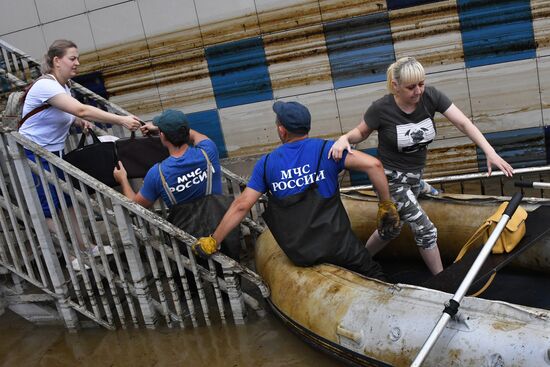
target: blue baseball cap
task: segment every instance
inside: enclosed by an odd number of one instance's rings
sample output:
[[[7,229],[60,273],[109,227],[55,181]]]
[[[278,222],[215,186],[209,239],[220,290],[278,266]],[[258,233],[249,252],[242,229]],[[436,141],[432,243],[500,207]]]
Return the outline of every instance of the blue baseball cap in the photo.
[[[174,132],[178,131],[182,127],[189,127],[187,117],[182,111],[170,109],[167,109],[157,116],[153,118],[153,124],[159,128],[163,132]]]
[[[278,101],[273,104],[273,110],[277,116],[277,120],[289,131],[293,133],[301,133],[306,134],[309,132],[311,125],[311,115],[307,108],[303,105],[297,102],[286,102]]]

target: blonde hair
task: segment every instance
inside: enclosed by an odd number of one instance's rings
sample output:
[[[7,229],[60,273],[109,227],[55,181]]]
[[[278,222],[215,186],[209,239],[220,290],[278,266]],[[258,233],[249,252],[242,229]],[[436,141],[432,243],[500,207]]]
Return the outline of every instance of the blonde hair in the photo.
[[[44,61],[41,65],[41,73],[46,74],[51,73],[53,69],[53,59],[56,57],[62,58],[67,52],[68,48],[77,48],[76,44],[69,40],[61,39],[53,42],[50,46],[47,52],[44,56]]]
[[[417,83],[425,79],[425,72],[422,64],[412,57],[403,57],[390,65],[387,70],[387,88],[390,93],[394,94],[392,83],[394,81],[401,85],[402,84]]]

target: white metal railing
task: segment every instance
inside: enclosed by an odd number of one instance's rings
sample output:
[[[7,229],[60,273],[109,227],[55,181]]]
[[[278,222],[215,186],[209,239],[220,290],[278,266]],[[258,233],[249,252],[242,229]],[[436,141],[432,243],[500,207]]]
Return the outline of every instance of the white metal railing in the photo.
[[[500,171],[494,171],[490,177],[487,173],[472,173],[430,178],[426,178],[425,181],[445,192],[451,185],[458,186],[451,189],[464,194],[473,194],[472,190],[466,189],[465,185],[468,183],[477,183],[476,192],[482,194],[490,194],[490,190],[496,195],[505,196],[509,196],[516,192],[517,188],[514,185],[514,181],[520,181],[524,180],[533,181],[544,181],[543,177],[548,177],[550,174],[550,165],[545,166],[531,167],[514,169],[514,174],[513,179],[506,179],[505,175]],[[373,185],[362,185],[358,186],[347,187],[339,189],[341,193],[347,193],[360,190],[373,190]],[[536,197],[537,192],[535,188],[530,190],[534,190],[529,194]],[[538,191],[539,197],[544,197],[543,189]]]
[[[153,328],[160,324],[170,326],[211,325],[213,318],[225,323],[228,318],[226,307],[230,309],[234,323],[243,323],[248,309],[262,313],[261,298],[269,296],[269,289],[257,274],[222,254],[215,254],[207,261],[200,263],[189,248],[196,239],[154,213],[138,205],[15,132],[0,134],[0,226],[0,265],[39,288],[56,300],[60,314],[69,329],[79,328],[77,312],[107,328],[142,326]],[[61,205],[62,216],[53,211],[51,220],[46,221],[36,191],[33,173],[44,187],[52,185]],[[262,209],[257,207],[257,213],[251,213],[246,229],[253,239],[264,228],[253,221]],[[226,182],[231,193],[238,194],[242,186],[241,180],[226,173]],[[31,162],[25,155],[25,148],[46,160],[45,166]],[[81,265],[86,264],[91,269],[77,272],[71,266],[71,257],[76,257]],[[95,257],[90,252],[92,242],[98,247],[100,256]],[[51,190],[45,190],[48,203],[53,207]],[[108,245],[114,249],[113,255],[107,255],[103,249]],[[67,179],[61,179],[51,171],[61,170]],[[228,303],[222,298],[224,292],[228,297]],[[195,289],[191,289],[190,278],[195,284]],[[245,284],[249,292],[241,290]]]

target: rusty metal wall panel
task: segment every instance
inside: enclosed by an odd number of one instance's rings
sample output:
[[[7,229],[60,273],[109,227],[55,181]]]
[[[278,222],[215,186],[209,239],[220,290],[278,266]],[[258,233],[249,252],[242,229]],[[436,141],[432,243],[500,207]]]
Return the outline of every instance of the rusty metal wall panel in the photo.
[[[258,22],[258,18],[256,13],[250,14],[241,17],[203,25],[201,25],[201,30],[203,41],[205,46],[234,41],[246,38],[258,36],[261,34]]]
[[[268,34],[263,37],[267,62],[269,66],[269,72],[275,97],[280,97],[314,92],[333,88],[330,70],[330,65],[326,49],[325,38],[321,24],[283,32]]]
[[[387,12],[379,12],[368,15],[326,23],[324,24],[328,53],[331,65],[332,75],[335,88],[340,88],[382,81],[386,79],[386,69],[395,60],[395,56]]]
[[[279,98],[300,100],[310,104],[323,130],[315,134],[331,136],[341,130],[346,131],[355,126],[370,103],[384,92],[385,67],[395,59],[404,56],[415,56],[426,66],[427,83],[438,87],[485,133],[542,127],[549,124],[550,66],[550,0],[505,0],[498,2],[474,0],[407,0],[403,1],[351,0],[286,0],[280,4],[276,1],[230,0],[224,2],[188,0],[194,4],[196,14],[184,13],[185,22],[166,25],[167,33],[157,34],[143,21],[144,38],[105,46],[106,34],[103,30],[90,51],[81,55],[82,73],[101,71],[107,91],[115,102],[143,118],[149,118],[165,108],[179,108],[191,113],[218,110],[220,135],[227,143],[228,156],[254,154],[276,145],[276,136],[270,132],[272,116],[270,102]],[[239,93],[253,93],[251,86],[270,82],[272,95],[255,102],[246,98],[238,100],[228,109],[216,99],[212,84],[227,68],[211,72],[204,49],[227,48],[252,39],[261,40],[267,69],[258,74],[253,72],[251,64],[244,62],[230,69],[237,79],[247,81],[236,88],[227,78],[225,85],[216,86],[218,92],[228,88]],[[438,133],[430,154],[427,170],[431,172],[477,169],[476,154],[468,149],[467,159],[461,160],[452,154],[463,134],[438,113],[436,120]],[[97,23],[90,22],[91,30],[100,30],[100,10],[91,12]],[[373,47],[381,38],[388,51],[380,53],[380,48]],[[376,141],[375,136],[359,148],[370,148]],[[141,14],[151,25],[156,18]],[[133,29],[123,34],[136,35],[139,30]],[[216,4],[215,9],[209,9],[207,4]],[[132,7],[139,11],[151,8]],[[48,36],[49,24],[43,31]],[[322,109],[317,101],[325,101]],[[235,56],[245,49],[236,49]]]
[[[407,56],[413,56],[422,63],[428,73],[438,71],[464,67],[464,55],[462,47],[459,18],[455,0],[441,1],[420,6],[391,11],[389,13],[392,37],[394,45],[396,59]]]
[[[547,163],[546,155],[545,130],[541,127],[533,127],[535,128],[518,129],[511,131],[498,132],[486,134],[486,138],[499,154],[503,158],[515,168],[522,168],[531,166],[544,165]],[[486,171],[486,158],[481,150],[477,147],[479,168],[480,171]]]
[[[509,0],[496,2],[477,0],[457,0],[459,10],[465,59],[467,67],[472,67],[534,58],[536,46],[534,40],[530,0]]]
[[[475,144],[471,143],[454,145],[452,141],[456,139],[449,139],[448,146],[429,149],[426,163],[425,174],[426,177],[434,177],[455,174],[459,172],[463,173],[478,172],[478,161]]]
[[[550,0],[531,0],[531,12],[533,20],[533,26],[534,34],[537,50],[537,56],[546,56],[550,55]]]
[[[319,0],[319,6],[321,10],[322,18],[323,22],[329,22],[337,20],[366,15],[387,10],[386,1],[380,0],[344,0],[346,1],[338,0]]]
[[[268,8],[261,7],[261,4],[257,4],[258,16],[259,24],[262,34],[283,31],[287,31],[296,28],[300,28],[320,24],[322,20],[318,0],[309,0],[304,2],[300,2],[292,5],[281,8],[277,3]]]
[[[257,37],[208,47],[205,50],[211,79],[218,108],[222,108],[253,103],[273,99],[273,95],[262,38]]]

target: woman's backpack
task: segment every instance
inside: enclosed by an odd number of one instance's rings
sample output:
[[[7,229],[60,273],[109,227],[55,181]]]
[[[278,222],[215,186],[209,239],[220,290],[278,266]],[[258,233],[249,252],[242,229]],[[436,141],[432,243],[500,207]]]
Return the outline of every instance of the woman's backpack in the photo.
[[[25,100],[28,93],[36,81],[43,79],[50,79],[55,80],[52,76],[45,74],[38,78],[22,90],[12,92],[9,94],[5,110],[2,116],[2,127],[11,129],[12,130],[18,130],[23,123],[29,118],[35,114],[44,110],[50,107],[50,105],[46,103],[35,108],[22,118],[22,113]]]

